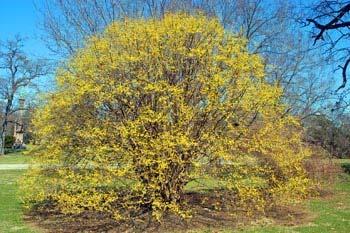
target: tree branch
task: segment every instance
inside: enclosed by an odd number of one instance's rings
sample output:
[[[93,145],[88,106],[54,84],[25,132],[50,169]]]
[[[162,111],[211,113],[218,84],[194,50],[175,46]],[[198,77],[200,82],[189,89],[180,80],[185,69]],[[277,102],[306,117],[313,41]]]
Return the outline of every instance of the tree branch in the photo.
[[[336,91],[338,91],[343,88],[345,87],[347,80],[347,69],[350,63],[350,56],[346,61],[343,67],[340,67],[342,70],[343,83],[342,84]]]
[[[348,27],[350,26],[350,22],[344,22],[338,23],[341,19],[346,13],[350,12],[350,3],[347,4],[339,10],[339,14],[332,19],[331,21],[326,24],[321,24],[314,19],[307,19],[307,21],[314,24],[316,28],[317,28],[321,31],[315,36],[314,45],[318,40],[323,39],[323,35],[325,31],[335,29],[346,27]]]

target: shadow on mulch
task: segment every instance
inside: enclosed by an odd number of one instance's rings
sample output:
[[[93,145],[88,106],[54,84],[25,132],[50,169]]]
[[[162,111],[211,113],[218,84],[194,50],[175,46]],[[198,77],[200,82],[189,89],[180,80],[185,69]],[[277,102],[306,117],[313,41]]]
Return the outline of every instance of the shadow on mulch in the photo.
[[[291,226],[304,224],[312,220],[314,217],[301,206],[280,206],[271,208],[263,214],[256,212],[254,216],[251,215],[248,217],[246,212],[242,209],[228,205],[229,202],[221,196],[212,196],[208,198],[208,194],[205,195],[197,193],[190,193],[186,195],[187,202],[190,203],[189,208],[193,209],[191,219],[185,220],[170,214],[164,217],[161,224],[149,221],[149,217],[148,213],[133,222],[117,222],[112,217],[105,214],[91,212],[87,212],[77,215],[65,215],[53,210],[48,209],[44,212],[32,212],[26,216],[26,220],[31,224],[41,228],[45,232],[60,233],[97,232],[101,233],[138,232],[164,233],[169,232],[185,232],[190,230],[212,228],[220,229],[227,228],[231,229],[238,228],[244,225],[259,224],[266,224],[266,221],[274,224]]]

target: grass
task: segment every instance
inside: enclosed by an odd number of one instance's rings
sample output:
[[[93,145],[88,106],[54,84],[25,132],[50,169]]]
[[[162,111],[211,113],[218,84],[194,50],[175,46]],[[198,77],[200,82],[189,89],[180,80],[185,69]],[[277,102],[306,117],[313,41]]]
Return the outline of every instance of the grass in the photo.
[[[30,162],[31,158],[27,153],[27,151],[18,151],[18,152],[7,154],[0,156],[0,164],[26,164]]]
[[[12,233],[16,232],[21,233],[34,233],[39,232],[26,225],[23,219],[23,214],[22,210],[21,203],[18,197],[18,184],[17,182],[21,177],[24,171],[22,170],[0,170],[0,233]],[[30,162],[30,156],[26,155],[25,151],[0,156],[0,164],[22,164]]]
[[[268,220],[261,222],[258,226],[244,227],[238,230],[225,228],[223,229],[205,229],[190,231],[192,233],[265,233],[349,233],[350,231],[350,175],[344,175],[343,180],[335,185],[335,195],[329,198],[312,200],[306,201],[305,204],[311,215],[315,216],[313,220],[305,225],[297,226],[279,226]]]
[[[274,225],[270,220],[258,226],[244,228],[239,230],[229,229],[200,229],[191,232],[202,233],[218,232],[227,233],[231,233],[235,232],[240,233],[321,233],[325,232],[336,233],[348,233],[350,228],[350,174],[344,174],[341,182],[335,184],[335,195],[329,198],[323,199],[318,199],[306,201],[305,204],[315,218],[310,222],[301,226],[295,226],[291,227]],[[8,170],[0,170],[0,233],[10,233],[14,232],[23,233],[38,233],[39,231],[28,226],[23,219],[23,214],[20,201],[17,194],[18,188],[17,180],[21,177],[24,171]],[[31,157],[21,152],[15,153],[0,157],[0,164],[28,163]],[[214,180],[200,180],[200,183],[205,183],[204,187],[198,187],[198,184],[189,184],[189,189],[199,189],[217,185]],[[350,160],[336,161],[340,164],[350,165]]]
[[[0,233],[11,233],[15,232],[22,233],[33,233],[39,231],[35,231],[25,224],[23,220],[23,214],[20,201],[17,194],[18,188],[17,180],[20,178],[24,171],[8,170],[1,170],[0,173]]]
[[[340,165],[346,173],[350,174],[350,159],[339,159],[336,161],[339,165],[340,163]]]
[[[315,214],[316,216],[314,220],[304,226],[290,227],[281,227],[275,226],[261,227],[257,227],[240,231],[238,232],[247,233],[293,233],[339,233],[348,233],[350,230],[350,175],[344,175],[342,182],[337,183],[335,188],[336,194],[332,197],[328,199],[321,199],[308,201],[307,205],[312,214]]]
[[[334,159],[333,161],[336,163],[341,164],[350,164],[350,159]]]

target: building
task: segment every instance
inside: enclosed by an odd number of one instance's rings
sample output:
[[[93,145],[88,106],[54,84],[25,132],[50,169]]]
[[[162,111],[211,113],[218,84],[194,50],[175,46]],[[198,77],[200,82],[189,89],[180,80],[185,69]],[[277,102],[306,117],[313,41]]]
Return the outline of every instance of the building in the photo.
[[[13,134],[15,140],[15,144],[18,145],[23,145],[24,141],[25,127],[24,121],[25,109],[25,99],[19,99],[19,108],[17,113],[15,117],[14,125],[14,129]]]

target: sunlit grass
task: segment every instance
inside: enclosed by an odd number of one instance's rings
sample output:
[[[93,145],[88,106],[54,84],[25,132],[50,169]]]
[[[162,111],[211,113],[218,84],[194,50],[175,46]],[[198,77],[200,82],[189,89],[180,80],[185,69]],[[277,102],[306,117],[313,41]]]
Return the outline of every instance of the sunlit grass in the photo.
[[[304,225],[291,227],[279,226],[272,224],[265,226],[246,227],[240,230],[234,229],[200,229],[189,232],[204,233],[217,232],[230,233],[234,232],[249,233],[318,233],[328,232],[341,233],[348,233],[350,228],[350,175],[344,174],[342,180],[335,185],[335,194],[331,198],[310,200],[305,202],[305,205],[315,217],[312,221]],[[17,180],[21,178],[23,171],[9,170],[2,170],[0,173],[0,233],[7,233],[13,232],[24,233],[37,233],[38,231],[30,228],[23,220],[23,214],[20,201],[18,197],[18,187]],[[206,178],[192,181],[186,187],[186,191],[204,191],[217,188],[218,184],[215,179]],[[6,156],[0,157],[0,163],[5,164],[28,163],[30,159],[30,155],[26,155],[21,152],[17,152]],[[346,160],[336,160],[340,164],[350,164],[350,159]]]
[[[25,150],[21,151],[18,151],[16,152],[3,155],[0,156],[0,164],[25,164],[30,163],[31,159],[31,157],[28,153],[29,150]]]
[[[0,233],[10,233],[14,232],[23,233],[33,233],[38,231],[31,230],[29,226],[26,225],[23,219],[23,214],[20,201],[18,197],[18,186],[17,182],[23,173],[23,171],[9,170],[2,170],[0,173]]]
[[[235,232],[240,233],[327,233],[349,233],[350,227],[350,175],[346,175],[344,174],[340,182],[335,185],[335,194],[331,198],[310,200],[305,202],[305,203],[311,214],[315,216],[314,220],[304,225],[291,227],[279,226],[272,224],[267,226],[247,227],[239,230],[229,229],[205,229],[197,231],[191,231],[194,233],[231,233]]]

